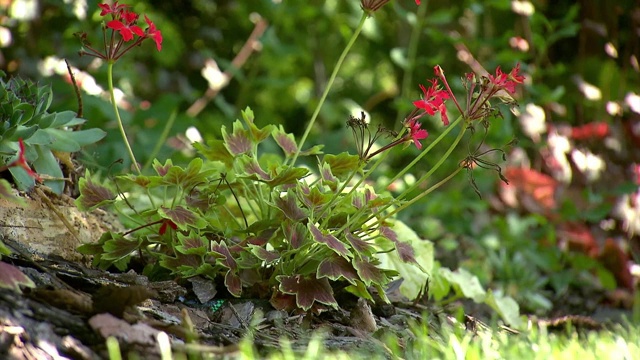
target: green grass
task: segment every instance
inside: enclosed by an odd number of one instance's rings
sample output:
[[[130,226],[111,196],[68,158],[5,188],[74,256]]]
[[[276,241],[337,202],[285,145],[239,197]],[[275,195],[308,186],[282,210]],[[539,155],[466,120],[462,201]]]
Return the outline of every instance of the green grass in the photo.
[[[390,338],[386,340],[387,349],[373,354],[337,352],[324,349],[320,337],[313,338],[304,352],[294,351],[288,341],[283,341],[281,350],[272,353],[266,358],[287,360],[302,359],[308,360],[317,359],[380,359],[391,358],[414,359],[575,359],[583,360],[599,359],[640,359],[640,327],[636,325],[627,327],[617,326],[609,330],[583,332],[569,329],[558,332],[549,332],[545,327],[537,327],[517,335],[494,329],[486,329],[474,334],[464,330],[457,330],[450,328],[437,336],[431,336],[426,328],[421,326],[413,326],[411,330],[415,337],[414,341],[409,341],[404,349],[396,345],[398,341]],[[241,344],[239,358],[248,359],[261,358],[249,340]]]

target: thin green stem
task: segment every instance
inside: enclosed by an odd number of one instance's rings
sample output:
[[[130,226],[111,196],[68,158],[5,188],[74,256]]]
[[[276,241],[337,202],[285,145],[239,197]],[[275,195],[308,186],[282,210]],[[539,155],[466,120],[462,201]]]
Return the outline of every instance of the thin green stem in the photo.
[[[160,137],[157,141],[154,148],[151,153],[148,159],[144,165],[143,170],[147,169],[151,166],[152,162],[159,152],[163,144],[165,143],[171,129],[177,117],[177,111],[174,110],[166,123],[162,133]]]
[[[433,185],[428,189],[420,193],[419,195],[404,203],[377,221],[373,226],[375,226],[380,223],[384,222],[384,220],[396,214],[405,209],[440,187],[460,172],[464,167],[458,167],[455,171],[445,178],[437,183]]]
[[[115,97],[115,93],[113,83],[113,68],[115,61],[113,60],[108,62],[107,68],[108,72],[107,76],[110,98],[116,118],[119,129],[130,158],[136,171],[137,171],[138,175],[142,175],[142,173],[129,142],[120,116],[119,111]],[[155,207],[155,203],[152,197],[148,188],[146,188],[146,192],[152,207]]]
[[[363,12],[362,17],[357,27],[338,60],[331,76],[325,88],[320,100],[313,113],[309,123],[298,145],[296,152],[292,158],[291,165],[294,165],[310,132],[313,127],[321,109],[326,99],[328,94],[331,89],[339,71],[347,55],[355,42],[361,31],[368,16],[366,12]]]
[[[454,141],[445,153],[434,166],[413,185],[401,193],[396,199],[401,201],[403,198],[414,190],[430,177],[449,157],[450,155],[457,146],[466,132],[466,128],[462,127],[458,135]]]
[[[404,73],[401,88],[400,98],[405,98],[405,95],[409,92],[409,88],[412,83],[413,71],[415,68],[416,59],[418,51],[418,47],[421,33],[423,29],[424,18],[425,18],[427,11],[428,3],[426,0],[418,9],[416,16],[416,20],[411,33],[407,53],[407,67]],[[397,122],[401,121],[402,112],[398,112]]]
[[[109,60],[107,69],[108,71],[107,78],[108,76],[108,84],[110,96],[111,101],[116,118],[118,126],[126,148],[129,154],[130,159],[133,163],[133,165],[138,174],[141,175],[141,170],[137,162],[127,137],[122,121],[120,116],[119,111],[115,97],[115,93],[113,83],[113,67],[115,62]]]
[[[451,124],[423,151],[415,158],[404,168],[393,177],[389,182],[389,184],[392,184],[406,173],[432,149],[450,132],[462,121],[463,117],[460,116]],[[453,146],[455,147],[459,141],[458,139]],[[464,129],[462,129],[460,133],[464,133]],[[441,159],[443,162],[446,156]],[[452,150],[452,148],[449,149]]]

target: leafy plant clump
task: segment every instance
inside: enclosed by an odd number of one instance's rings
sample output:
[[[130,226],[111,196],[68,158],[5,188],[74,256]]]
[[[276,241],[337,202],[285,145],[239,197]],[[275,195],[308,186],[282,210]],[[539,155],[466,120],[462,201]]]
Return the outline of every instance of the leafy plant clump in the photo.
[[[98,244],[83,245],[80,251],[94,255],[95,264],[106,267],[113,264],[122,269],[126,267],[132,252],[158,259],[147,271],[161,267],[183,277],[201,275],[215,280],[222,279],[228,292],[236,297],[247,292],[254,296],[271,293],[271,304],[281,309],[299,308],[308,310],[321,304],[337,307],[333,289],[338,285],[359,296],[372,299],[368,287],[373,286],[384,297],[383,288],[398,272],[380,268],[376,253],[396,250],[403,261],[417,265],[412,247],[398,239],[391,222],[384,219],[379,209],[392,203],[393,197],[378,195],[368,186],[348,191],[344,187],[361,160],[358,156],[345,153],[337,155],[324,155],[318,163],[317,178],[308,168],[291,165],[291,159],[298,151],[294,137],[271,125],[259,128],[255,125],[253,112],[249,108],[243,112],[243,121],[235,121],[232,131],[222,128],[223,139],[194,145],[205,159],[194,158],[185,169],[175,165],[169,159],[163,164],[157,161],[153,165],[156,175],[121,175],[114,180],[122,186],[135,186],[154,191],[161,190],[166,196],[154,209],[143,212],[141,216],[158,219],[142,225],[128,235],[112,233],[105,234]],[[81,208],[88,209],[117,201],[110,190],[87,179],[81,183],[81,196],[77,202]],[[285,156],[258,152],[259,145],[272,138]],[[308,156],[321,156],[320,146],[301,153]]]
[[[19,190],[27,190],[34,186],[36,181],[40,180],[59,195],[64,189],[64,176],[58,159],[80,150],[82,146],[93,144],[103,138],[107,134],[101,129],[80,130],[76,128],[87,121],[79,118],[74,111],[48,112],[54,95],[50,86],[41,86],[31,81],[18,78],[4,79],[5,74],[0,71],[0,168],[9,170]],[[3,196],[10,196],[8,183],[2,179]],[[35,170],[34,172],[27,163],[31,164]]]

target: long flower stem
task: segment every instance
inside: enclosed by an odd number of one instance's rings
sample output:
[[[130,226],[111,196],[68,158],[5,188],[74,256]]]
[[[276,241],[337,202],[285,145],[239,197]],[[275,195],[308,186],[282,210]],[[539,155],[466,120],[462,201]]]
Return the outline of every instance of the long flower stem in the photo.
[[[466,131],[466,123],[464,123],[460,130],[459,134],[451,145],[445,153],[434,166],[413,185],[401,193],[396,199],[401,200],[419,186],[425,181],[448,159],[450,155],[460,142]],[[461,117],[449,128],[453,128],[457,123],[463,119],[462,115]],[[413,202],[413,199],[410,201]],[[421,195],[417,197],[421,197]]]
[[[355,42],[361,31],[368,16],[366,12],[363,12],[362,17],[357,27],[338,60],[331,76],[327,83],[320,100],[313,113],[309,123],[307,126],[298,146],[296,152],[291,161],[291,165],[294,165],[310,132],[313,127],[321,109],[344,61],[347,55]]]
[[[458,167],[455,171],[445,178],[439,182],[433,185],[428,189],[421,193],[417,196],[406,202],[392,211],[388,214],[378,220],[373,226],[384,222],[387,218],[391,217],[396,214],[405,209],[440,187],[460,172],[464,167]]]
[[[463,117],[459,116],[456,120],[432,142],[431,142],[427,148],[423,151],[415,158],[404,168],[393,177],[389,182],[390,185],[400,178],[409,170],[428,153],[450,132],[462,121]],[[460,133],[464,133],[464,129],[462,129]],[[453,146],[457,145],[457,141]],[[440,161],[444,161],[445,157]]]
[[[110,96],[111,101],[116,118],[118,126],[126,148],[129,154],[130,159],[133,163],[133,165],[138,174],[141,175],[141,170],[137,162],[129,142],[120,116],[118,107],[116,102],[114,89],[113,82],[113,68],[114,62],[109,60],[107,70],[108,84]]]

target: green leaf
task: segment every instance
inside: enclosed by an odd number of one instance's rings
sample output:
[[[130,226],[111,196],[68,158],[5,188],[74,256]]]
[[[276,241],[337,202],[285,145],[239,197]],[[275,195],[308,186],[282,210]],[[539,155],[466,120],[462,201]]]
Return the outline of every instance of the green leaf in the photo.
[[[89,170],[86,170],[84,177],[79,179],[79,190],[81,195],[75,201],[76,206],[82,211],[90,211],[100,207],[114,202],[116,197],[112,191],[106,187],[93,182]]]
[[[344,180],[351,174],[355,172],[359,169],[360,162],[360,158],[356,155],[351,155],[346,152],[344,152],[338,155],[328,154],[323,157],[323,162],[328,164],[330,168],[332,174],[342,180]]]
[[[497,312],[507,324],[513,327],[517,328],[521,328],[523,324],[520,317],[519,306],[516,301],[512,298],[489,290],[486,298],[485,303]]]
[[[48,146],[53,150],[65,152],[78,152],[81,148],[79,144],[68,136],[72,132],[57,129],[53,128],[49,128],[41,131],[51,135],[53,142]]]
[[[385,268],[396,270],[404,280],[400,287],[400,292],[409,299],[415,299],[429,280],[432,274],[434,263],[434,247],[431,241],[421,239],[414,231],[401,221],[395,220],[392,227],[393,232],[396,236],[395,240],[396,248],[402,250],[402,247],[408,245],[413,251],[415,258],[415,263],[405,261],[406,259],[401,257],[398,251],[377,254],[381,262],[381,266]],[[392,236],[388,232],[386,236]]]
[[[172,209],[163,207],[158,208],[158,214],[164,218],[172,220],[181,230],[187,230],[189,225],[194,228],[201,229],[207,225],[206,221],[194,212],[184,207],[180,206],[177,206]]]
[[[62,179],[64,176],[55,156],[52,154],[51,150],[42,146],[36,145],[35,148],[38,158],[33,162],[33,166],[37,173],[41,175],[48,175],[53,178]],[[57,194],[62,194],[64,187],[64,180],[45,180],[44,184],[50,188]]]
[[[66,133],[65,136],[79,144],[80,146],[84,146],[89,145],[95,143],[104,138],[107,134],[106,132],[100,129],[96,128],[91,129],[71,131],[63,131]]]
[[[48,145],[52,144],[55,140],[55,139],[52,134],[51,134],[44,129],[37,129],[34,133],[29,139],[25,140],[25,144],[30,145]]]
[[[102,256],[103,260],[108,260],[114,262],[118,261],[127,257],[133,252],[139,249],[142,240],[134,238],[132,239],[125,238],[119,234],[112,234],[113,238],[105,242],[103,248],[104,252]]]
[[[256,144],[258,144],[266,139],[270,135],[273,130],[274,126],[272,125],[267,125],[261,129],[256,126],[254,122],[254,114],[252,110],[248,107],[242,112],[242,116],[249,129],[251,136],[252,141]]]
[[[289,184],[295,184],[305,177],[309,174],[309,170],[303,168],[297,167],[293,168],[287,167],[272,179],[266,183],[272,188],[280,185]]]
[[[478,303],[482,303],[486,299],[487,295],[478,278],[463,268],[459,268],[454,272],[447,268],[440,268],[440,275],[447,279],[452,286],[453,286],[457,293],[473,300]]]
[[[252,147],[252,143],[248,133],[243,127],[240,121],[236,120],[233,125],[233,132],[230,134],[227,133],[225,125],[221,127],[221,132],[224,140],[224,144],[228,151],[235,156],[242,154],[251,153]]]
[[[12,191],[11,185],[4,179],[0,179],[0,199],[8,200],[13,202],[17,204],[24,204],[24,200],[20,197],[14,195]]]
[[[208,160],[213,161],[219,161],[225,164],[227,169],[231,169],[233,165],[234,156],[228,151],[223,141],[221,140],[211,140],[207,142],[207,146],[201,143],[193,143],[194,148]]]
[[[314,240],[325,245],[341,256],[346,257],[351,256],[351,254],[344,244],[334,236],[330,233],[325,234],[314,225],[309,222],[308,227],[310,231]]]
[[[281,124],[278,129],[276,129],[272,132],[272,136],[275,141],[285,154],[286,157],[288,158],[292,156],[297,152],[298,148],[293,134],[289,134],[285,132]]]
[[[72,111],[63,111],[54,114],[55,116],[53,122],[48,126],[51,128],[57,128],[65,126],[69,126],[67,124],[76,118],[76,113]]]
[[[350,262],[341,256],[331,255],[322,260],[318,266],[316,277],[319,279],[325,277],[331,280],[335,281],[340,279],[344,279],[354,285],[356,284],[356,280],[360,279],[358,273]]]

